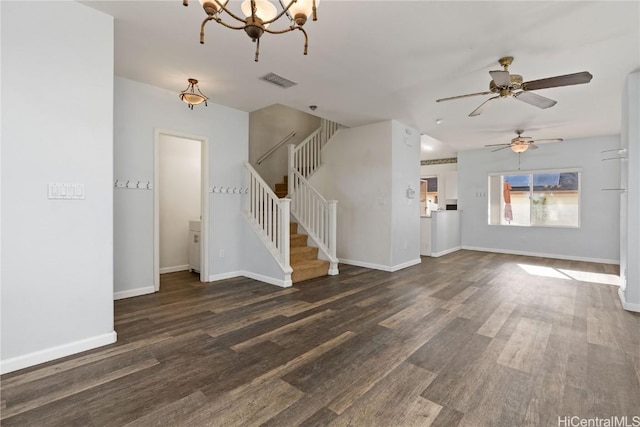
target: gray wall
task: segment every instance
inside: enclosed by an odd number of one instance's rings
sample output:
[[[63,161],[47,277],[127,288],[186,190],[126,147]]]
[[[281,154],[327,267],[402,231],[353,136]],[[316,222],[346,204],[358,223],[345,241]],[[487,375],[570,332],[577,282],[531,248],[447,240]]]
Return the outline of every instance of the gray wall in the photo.
[[[269,186],[274,190],[275,184],[283,181],[283,176],[287,174],[288,144],[297,144],[303,141],[314,131],[320,127],[320,118],[282,105],[277,104],[249,113],[249,161]],[[259,165],[255,162],[293,131],[297,132],[295,136],[282,146]]]
[[[209,138],[209,168],[208,187],[219,186],[243,187],[244,183],[244,162],[247,158],[248,136],[248,114],[240,111],[209,102],[207,107],[200,105],[191,110],[178,100],[176,93],[125,79],[115,77],[115,108],[114,161],[115,177],[121,179],[153,180],[154,130],[158,128],[182,132]],[[116,190],[114,202],[115,222],[114,253],[115,275],[115,292],[125,294],[140,289],[148,289],[154,287],[153,266],[153,191]],[[241,236],[244,219],[241,212],[242,197],[238,195],[208,193],[210,215],[209,230],[210,280],[220,277],[228,277],[230,273],[242,270]],[[219,256],[220,250],[225,252],[224,259]]]
[[[113,21],[111,17],[75,2],[2,2],[2,99],[2,184],[1,371],[6,372],[113,342],[113,216],[112,212],[113,176]],[[48,200],[48,182],[85,184],[85,200]]]
[[[324,148],[322,153],[324,164],[311,178],[311,182],[327,200],[337,200],[337,255],[341,262],[385,270],[395,270],[420,261],[419,190],[419,133],[413,129],[409,135],[404,125],[394,121],[386,121],[354,128],[341,129]],[[406,192],[409,185],[417,192],[414,199],[407,199]]]
[[[620,171],[612,165],[606,165],[601,160],[601,151],[619,147],[619,136],[605,136],[593,138],[577,139],[543,145],[537,150],[532,150],[521,154],[521,171],[569,168],[581,168],[581,228],[522,227],[487,225],[488,198],[481,195],[488,193],[488,173],[518,171],[518,155],[510,150],[503,150],[496,152],[486,149],[461,152],[458,157],[458,207],[462,211],[462,244],[464,248],[610,263],[619,263],[619,233],[620,221],[618,193],[600,190]]]
[[[622,125],[622,147],[626,148],[628,160],[622,162],[621,186],[628,190],[621,194],[621,210],[620,214],[621,222],[620,232],[621,242],[620,248],[621,254],[621,273],[623,286],[622,300],[625,308],[640,312],[640,72],[635,72],[628,76],[624,89],[622,110],[623,114]]]

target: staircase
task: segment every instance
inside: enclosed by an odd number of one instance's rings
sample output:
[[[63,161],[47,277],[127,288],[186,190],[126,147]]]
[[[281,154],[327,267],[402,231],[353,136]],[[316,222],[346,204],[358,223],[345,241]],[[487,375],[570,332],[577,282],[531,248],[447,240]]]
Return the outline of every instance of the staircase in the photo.
[[[298,223],[290,222],[290,264],[293,271],[291,275],[292,284],[311,279],[328,275],[329,267],[329,261],[318,259],[318,248],[307,245],[308,236],[305,234],[298,234]]]
[[[308,246],[308,236],[298,232],[298,224],[294,222],[290,222],[290,265],[293,270],[291,277],[292,283],[298,282],[328,275],[330,263],[324,260],[318,259],[318,247]],[[275,193],[279,198],[283,198],[287,196],[288,180],[288,176],[284,176],[283,182],[275,184]]]
[[[341,125],[322,119],[320,127],[298,145],[290,145],[288,152],[288,173],[281,183],[276,184],[274,192],[249,163],[245,162],[247,188],[244,213],[247,220],[282,271],[282,278],[273,278],[279,286],[291,286],[291,284],[323,276],[339,274],[336,254],[337,212],[337,200],[325,200],[307,179],[322,165],[321,148],[339,129]],[[308,234],[298,233],[298,225]],[[309,238],[314,246],[308,246]]]

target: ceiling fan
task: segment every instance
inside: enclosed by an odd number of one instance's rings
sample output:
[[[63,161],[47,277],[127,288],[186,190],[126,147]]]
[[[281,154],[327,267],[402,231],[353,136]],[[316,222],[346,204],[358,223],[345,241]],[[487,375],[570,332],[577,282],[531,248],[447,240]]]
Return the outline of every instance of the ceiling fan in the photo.
[[[516,130],[517,137],[513,138],[510,143],[496,144],[484,145],[487,147],[500,147],[491,151],[493,152],[498,151],[507,148],[511,148],[513,152],[520,153],[524,152],[530,149],[536,149],[539,147],[534,143],[542,143],[561,142],[564,140],[561,138],[549,139],[534,139],[530,137],[522,136],[525,130]]]
[[[479,116],[490,105],[497,99],[512,96],[518,100],[535,106],[544,109],[551,107],[557,103],[557,101],[532,93],[529,91],[557,87],[589,83],[593,76],[587,71],[572,74],[564,75],[524,82],[521,75],[513,74],[509,73],[508,68],[513,61],[514,57],[503,57],[499,61],[504,70],[489,71],[492,79],[489,85],[489,91],[457,96],[445,98],[437,99],[436,102],[445,101],[480,95],[496,94],[498,95],[490,98],[469,114],[469,116]]]

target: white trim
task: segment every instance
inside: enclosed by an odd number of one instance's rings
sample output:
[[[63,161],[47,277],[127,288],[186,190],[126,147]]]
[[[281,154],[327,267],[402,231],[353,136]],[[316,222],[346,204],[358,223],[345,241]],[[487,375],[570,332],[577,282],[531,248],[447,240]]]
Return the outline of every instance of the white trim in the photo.
[[[456,247],[452,248],[442,251],[438,252],[435,253],[433,252],[428,256],[433,257],[438,257],[446,255],[457,251],[462,249],[461,245]]]
[[[405,268],[421,263],[421,259],[417,259],[393,266],[389,266],[377,264],[345,259],[340,258],[338,262],[345,264],[361,267],[384,271],[389,272],[394,272],[399,270]]]
[[[201,143],[201,220],[200,282],[206,282],[209,275],[209,195],[208,191],[209,175],[209,138],[204,136],[191,134],[178,131],[159,128],[154,128],[154,169],[153,173],[154,179],[153,193],[154,203],[153,221],[154,233],[153,237],[154,255],[153,271],[154,279],[154,288],[156,292],[160,289],[160,274],[162,274],[159,264],[160,253],[159,230],[160,226],[159,211],[159,158],[160,136],[165,135],[198,141]]]
[[[286,274],[284,280],[277,279],[259,274],[246,271],[242,271],[241,275],[248,278],[284,288],[291,287],[292,285],[291,274]]]
[[[486,252],[508,254],[547,258],[577,261],[597,263],[619,265],[620,260],[614,260],[582,257],[566,255],[543,253],[539,253],[524,251],[509,250],[503,249],[487,248],[475,247],[463,245],[460,249]]]
[[[398,264],[393,267],[388,271],[393,272],[406,268],[419,264],[422,262],[421,258],[417,258],[417,259],[412,260],[404,263]]]
[[[625,295],[625,291],[621,286],[618,290],[618,293],[623,309],[634,312],[640,312],[640,304],[632,303],[627,302],[626,299]]]
[[[114,293],[114,300],[118,300],[128,298],[149,294],[153,294],[156,290],[154,286],[148,286],[146,287],[138,288],[117,292]]]
[[[37,351],[23,355],[0,361],[0,374],[4,374],[71,355],[103,346],[115,343],[117,339],[117,335],[115,331],[93,337]]]
[[[181,265],[169,267],[164,267],[159,269],[159,274],[171,273],[175,272],[186,271],[190,269],[190,267],[187,263],[187,265]]]
[[[286,279],[282,280],[276,278],[270,277],[255,273],[246,271],[237,271],[233,272],[229,272],[215,275],[208,276],[209,282],[211,282],[239,277],[244,277],[281,287],[292,287],[292,282],[290,276],[290,274],[286,275]]]
[[[230,272],[213,275],[208,276],[208,282],[214,282],[216,281],[229,279],[243,276],[241,271],[237,271],[233,272]]]

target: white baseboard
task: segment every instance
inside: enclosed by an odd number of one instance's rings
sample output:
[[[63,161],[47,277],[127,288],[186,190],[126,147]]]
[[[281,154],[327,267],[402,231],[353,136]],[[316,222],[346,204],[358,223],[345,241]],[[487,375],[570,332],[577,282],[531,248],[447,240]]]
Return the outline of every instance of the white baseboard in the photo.
[[[208,282],[213,282],[217,281],[222,280],[239,277],[243,276],[242,272],[240,271],[233,271],[235,272],[230,272],[213,275],[208,276]]]
[[[421,260],[422,259],[418,258],[416,259],[392,266],[389,271],[393,272],[406,268],[416,265],[421,263]]]
[[[151,294],[155,292],[155,286],[149,286],[147,287],[137,288],[129,290],[116,292],[114,294],[114,300],[118,300],[128,298],[144,295]]]
[[[355,266],[367,268],[389,272],[393,272],[405,268],[422,263],[420,258],[404,263],[393,266],[390,266],[377,264],[358,261],[345,259],[340,259],[339,262],[342,263]]]
[[[438,252],[434,253],[433,251],[430,256],[431,257],[438,257],[446,255],[450,253],[452,253],[462,249],[463,248],[459,246],[453,248]]]
[[[186,264],[188,265],[181,265],[169,267],[160,268],[159,271],[160,274],[170,273],[189,270],[190,265]]]
[[[284,288],[293,286],[291,279],[290,274],[286,275],[284,280],[277,279],[259,274],[246,271],[242,271],[242,276],[255,280],[261,281],[267,283]]]
[[[4,374],[50,361],[117,342],[117,332],[113,331],[108,333],[62,345],[49,348],[23,355],[0,361],[0,374]]]
[[[229,272],[216,275],[209,276],[209,282],[211,282],[233,278],[240,277],[245,277],[277,286],[282,287],[292,287],[292,282],[288,274],[288,279],[282,280],[275,278],[251,272],[245,271],[236,271],[234,272]]]
[[[606,264],[619,265],[620,261],[616,260],[593,258],[565,255],[542,253],[538,253],[525,251],[507,250],[503,249],[487,248],[467,246],[462,245],[461,249],[495,253],[509,254],[514,255],[519,255],[537,257],[566,260],[588,262]]]
[[[618,294],[623,308],[628,311],[639,312],[640,312],[640,304],[626,302],[626,296],[625,292],[623,288],[619,288],[618,290]]]

